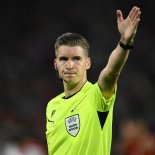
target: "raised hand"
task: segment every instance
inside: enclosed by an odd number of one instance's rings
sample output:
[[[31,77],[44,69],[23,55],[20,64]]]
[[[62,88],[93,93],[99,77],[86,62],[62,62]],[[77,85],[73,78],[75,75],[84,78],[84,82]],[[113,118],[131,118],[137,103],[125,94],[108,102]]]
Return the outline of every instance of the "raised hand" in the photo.
[[[125,19],[123,19],[123,16],[121,11],[119,10],[117,10],[117,19],[118,29],[121,36],[121,40],[126,44],[130,44],[132,43],[137,30],[138,24],[140,20],[140,17],[141,13],[140,8],[136,7],[135,5],[131,10],[127,18]]]

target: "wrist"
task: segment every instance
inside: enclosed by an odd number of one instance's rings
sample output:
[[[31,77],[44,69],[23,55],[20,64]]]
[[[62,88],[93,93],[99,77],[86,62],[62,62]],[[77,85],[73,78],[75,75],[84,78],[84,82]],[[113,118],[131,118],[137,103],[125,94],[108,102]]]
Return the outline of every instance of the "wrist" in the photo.
[[[123,37],[122,36],[120,40],[123,44],[129,46],[127,45],[132,46],[133,45],[134,39],[133,38],[131,39],[126,39]]]
[[[129,43],[124,43],[121,39],[119,42],[120,47],[124,49],[125,50],[129,50],[134,48],[133,43],[133,41],[131,45],[131,41],[129,45]]]

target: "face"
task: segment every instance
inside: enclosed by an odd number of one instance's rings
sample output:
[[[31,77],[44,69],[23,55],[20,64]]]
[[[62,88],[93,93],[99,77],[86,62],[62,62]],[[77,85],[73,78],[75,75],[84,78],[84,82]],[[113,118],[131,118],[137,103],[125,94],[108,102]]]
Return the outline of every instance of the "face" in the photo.
[[[57,51],[56,58],[54,62],[55,68],[56,69],[58,70],[59,74],[59,75],[63,80],[66,83],[70,83],[74,84],[80,82],[81,82],[87,79],[86,74],[88,68],[89,70],[90,66],[90,58],[86,57],[84,53],[83,48],[79,46],[72,46],[74,47],[66,46],[60,46]]]

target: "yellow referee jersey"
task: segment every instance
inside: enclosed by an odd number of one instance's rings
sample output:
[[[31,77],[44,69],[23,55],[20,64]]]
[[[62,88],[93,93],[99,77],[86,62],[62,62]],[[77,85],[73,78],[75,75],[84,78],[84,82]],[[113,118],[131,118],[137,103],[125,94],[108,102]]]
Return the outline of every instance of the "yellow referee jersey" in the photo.
[[[47,106],[46,113],[46,118],[47,122],[46,126],[47,130],[46,131],[46,135],[48,147],[48,154],[51,155],[110,155],[111,144],[112,136],[112,125],[113,107],[116,95],[116,92],[109,100],[105,100],[103,97],[99,87],[97,83],[93,84],[87,81],[80,91],[71,97],[66,99],[64,97],[64,92],[50,101]],[[100,120],[98,115],[98,111],[103,112],[107,111],[107,115],[103,128],[101,125]]]

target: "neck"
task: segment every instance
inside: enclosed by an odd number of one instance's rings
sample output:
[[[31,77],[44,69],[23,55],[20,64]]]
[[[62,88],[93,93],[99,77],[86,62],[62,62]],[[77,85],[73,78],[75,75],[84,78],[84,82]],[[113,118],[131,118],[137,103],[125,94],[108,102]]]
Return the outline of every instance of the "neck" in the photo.
[[[68,83],[64,82],[64,87],[65,97],[68,97],[78,92],[83,86],[87,80],[88,79],[83,79],[83,80],[77,83]]]

